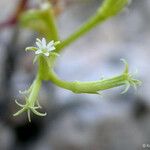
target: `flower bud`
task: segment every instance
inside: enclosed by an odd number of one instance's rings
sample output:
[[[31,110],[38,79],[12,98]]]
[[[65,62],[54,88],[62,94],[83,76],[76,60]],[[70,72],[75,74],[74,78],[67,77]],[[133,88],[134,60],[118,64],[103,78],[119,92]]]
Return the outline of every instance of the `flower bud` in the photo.
[[[130,0],[104,0],[104,1],[101,7],[99,8],[98,13],[105,18],[106,18],[117,15],[126,5],[128,5]]]

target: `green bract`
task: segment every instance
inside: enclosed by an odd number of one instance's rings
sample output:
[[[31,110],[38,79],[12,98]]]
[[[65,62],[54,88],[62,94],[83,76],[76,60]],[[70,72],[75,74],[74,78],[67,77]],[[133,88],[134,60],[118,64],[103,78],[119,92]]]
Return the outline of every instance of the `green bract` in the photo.
[[[20,113],[27,112],[29,121],[31,122],[30,112],[32,112],[37,115],[40,116],[44,116],[47,114],[45,113],[41,113],[36,110],[42,107],[39,104],[38,99],[38,95],[41,85],[41,81],[39,77],[40,76],[38,76],[33,83],[28,91],[23,92],[23,94],[27,94],[27,96],[25,96],[25,104],[20,104],[17,100],[15,101],[17,105],[21,107],[21,110],[20,110],[13,115],[16,116],[22,114]]]

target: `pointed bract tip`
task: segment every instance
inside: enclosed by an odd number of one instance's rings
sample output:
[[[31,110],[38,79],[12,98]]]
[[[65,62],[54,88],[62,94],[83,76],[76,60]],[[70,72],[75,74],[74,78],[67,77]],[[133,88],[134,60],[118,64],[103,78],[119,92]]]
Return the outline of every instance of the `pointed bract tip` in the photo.
[[[122,58],[123,59],[119,59],[124,63],[125,66],[124,73],[128,73],[127,74],[129,73],[129,69],[128,64],[126,60]]]

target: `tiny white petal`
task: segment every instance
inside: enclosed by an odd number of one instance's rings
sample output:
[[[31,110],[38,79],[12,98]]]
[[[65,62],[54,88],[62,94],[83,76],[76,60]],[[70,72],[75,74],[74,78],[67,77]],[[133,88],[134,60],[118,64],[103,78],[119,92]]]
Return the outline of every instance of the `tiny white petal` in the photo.
[[[53,46],[48,49],[50,51],[57,49]]]
[[[39,42],[36,42],[36,44],[41,50],[42,46]]]
[[[36,41],[36,47],[32,48],[28,47],[30,48],[27,48],[27,50],[31,49],[36,50],[35,53],[37,55],[42,54],[46,56],[49,56],[51,51],[55,50],[56,48],[55,49],[55,44],[59,43],[59,41],[55,42],[53,41],[55,40],[50,41],[47,45],[46,43],[46,39],[44,38],[41,39],[41,40],[37,38]]]
[[[37,38],[36,41],[40,43],[41,44],[42,44],[41,40]]]
[[[54,40],[53,40],[47,44],[47,46],[48,48],[54,45]]]
[[[46,47],[46,39],[44,38],[42,38],[42,43],[43,47]]]
[[[49,56],[49,53],[47,52],[43,54],[46,56]]]
[[[37,54],[43,53],[42,52],[42,50],[38,50],[34,53]]]

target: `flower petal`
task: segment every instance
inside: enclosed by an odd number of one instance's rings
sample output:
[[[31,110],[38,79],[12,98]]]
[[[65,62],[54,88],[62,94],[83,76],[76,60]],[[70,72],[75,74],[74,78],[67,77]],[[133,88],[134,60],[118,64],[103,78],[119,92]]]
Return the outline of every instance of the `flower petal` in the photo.
[[[53,40],[47,44],[47,46],[48,48],[54,45],[54,40]]]
[[[41,44],[38,42],[36,42],[36,45],[39,46],[37,47],[41,49],[42,48],[42,44]]]
[[[45,49],[46,47],[46,39],[44,38],[42,38],[42,45]]]
[[[41,44],[42,44],[41,40],[38,38],[35,40],[40,43]]]
[[[51,51],[57,49],[53,46],[49,48],[48,51]]]
[[[36,51],[35,54],[37,54],[37,55],[42,53],[42,49],[41,51],[40,49]]]
[[[49,56],[49,52],[45,52],[44,55],[48,57]]]

